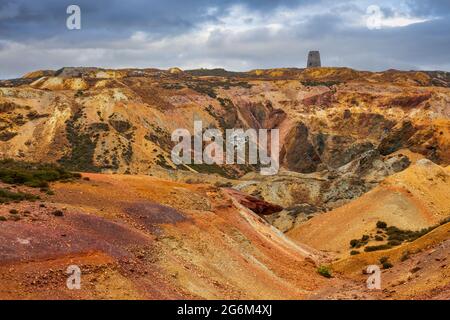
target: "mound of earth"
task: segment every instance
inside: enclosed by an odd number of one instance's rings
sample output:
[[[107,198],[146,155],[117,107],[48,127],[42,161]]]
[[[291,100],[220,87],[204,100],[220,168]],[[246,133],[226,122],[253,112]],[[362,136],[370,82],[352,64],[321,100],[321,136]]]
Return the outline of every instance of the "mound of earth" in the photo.
[[[413,242],[388,250],[366,253],[346,258],[332,264],[333,271],[351,278],[360,283],[360,290],[364,291],[364,284],[368,276],[364,271],[371,265],[377,265],[382,269],[381,280],[381,290],[376,293],[377,299],[398,299],[402,300],[415,299],[423,300],[428,299],[448,300],[450,296],[450,264],[448,260],[450,248],[450,223],[447,223]],[[391,267],[383,270],[381,261],[388,261]],[[336,294],[345,288],[335,288]]]
[[[449,168],[445,169],[427,160],[421,160],[408,169],[392,176],[383,181],[378,187],[346,205],[327,213],[317,216],[288,232],[289,236],[299,242],[304,243],[318,249],[334,252],[343,255],[347,255],[350,249],[349,245],[351,240],[360,239],[365,235],[375,235],[377,221],[383,221],[389,225],[405,230],[418,230],[436,225],[449,216],[450,176]]]

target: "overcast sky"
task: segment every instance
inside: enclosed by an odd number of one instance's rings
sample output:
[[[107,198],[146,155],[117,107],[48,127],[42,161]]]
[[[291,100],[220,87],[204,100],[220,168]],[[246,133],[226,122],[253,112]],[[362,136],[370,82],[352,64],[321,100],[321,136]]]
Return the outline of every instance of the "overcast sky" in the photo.
[[[128,67],[149,67],[166,68],[177,66],[184,69],[221,67],[235,71],[279,67],[305,67],[308,50],[321,50],[323,66],[346,66],[362,70],[384,70],[392,68],[406,70],[450,70],[450,0],[272,0],[110,0],[106,1],[78,0],[0,0],[0,78],[14,78],[36,69],[58,69],[64,66],[91,66],[117,68]],[[82,30],[68,30],[66,26],[67,8],[71,4],[77,4],[81,9]],[[372,5],[378,6],[380,11],[367,9]]]

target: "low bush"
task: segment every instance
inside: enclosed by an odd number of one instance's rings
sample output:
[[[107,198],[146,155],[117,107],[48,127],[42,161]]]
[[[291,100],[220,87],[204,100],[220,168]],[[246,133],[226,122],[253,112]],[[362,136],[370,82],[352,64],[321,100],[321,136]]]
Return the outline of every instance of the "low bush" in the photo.
[[[332,277],[332,273],[329,267],[325,266],[320,266],[317,270],[317,272],[321,275],[326,278],[330,278]]]
[[[23,185],[30,187],[43,189],[48,188],[50,182],[61,181],[67,181],[81,178],[81,175],[77,173],[72,173],[58,166],[50,164],[35,164],[24,162],[20,162],[12,160],[0,160],[0,181],[8,184]]]
[[[389,262],[386,262],[382,264],[383,268],[383,269],[387,270],[385,269],[389,269],[393,267],[393,264]]]
[[[392,246],[388,244],[384,244],[386,245],[370,246],[367,247],[363,250],[366,252],[371,252],[378,251],[387,250],[392,248]]]
[[[2,189],[0,187],[0,204],[5,203],[14,202],[18,202],[26,200],[35,200],[39,197],[29,194],[9,191],[10,190]]]
[[[403,262],[409,259],[410,255],[410,252],[409,251],[405,251],[404,253],[403,251],[402,257],[401,255],[400,261]]]
[[[370,236],[366,235],[363,235],[361,239],[354,239],[350,241],[350,246],[351,248],[355,248],[357,249],[362,247],[368,244],[369,240],[370,240]]]
[[[388,241],[388,245],[395,247],[395,246],[399,246],[404,242],[397,240],[390,240],[392,241]]]
[[[385,264],[383,263],[388,262],[389,258],[390,257],[381,257],[379,260],[380,264]]]
[[[386,223],[382,221],[378,221],[376,225],[377,228],[380,229],[386,229],[387,227],[387,223]]]
[[[221,188],[232,188],[233,186],[234,185],[230,182],[216,182],[215,185],[216,187]]]
[[[63,217],[64,215],[63,211],[59,210],[54,210],[52,214],[56,217]]]

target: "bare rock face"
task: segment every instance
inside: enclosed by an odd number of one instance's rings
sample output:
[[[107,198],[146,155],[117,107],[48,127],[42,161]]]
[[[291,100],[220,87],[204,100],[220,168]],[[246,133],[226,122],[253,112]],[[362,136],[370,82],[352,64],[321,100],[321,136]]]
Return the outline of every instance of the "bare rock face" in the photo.
[[[32,161],[59,162],[76,170],[140,174],[148,174],[158,170],[191,170],[207,174],[213,173],[235,179],[258,169],[250,166],[216,166],[178,167],[172,163],[170,155],[173,145],[170,138],[173,131],[181,127],[192,130],[194,117],[203,122],[205,127],[216,128],[222,131],[235,128],[280,128],[281,162],[283,169],[306,174],[340,169],[370,151],[378,151],[383,157],[404,149],[443,165],[450,164],[450,131],[448,105],[450,101],[450,90],[442,82],[448,79],[447,74],[391,71],[380,73],[361,72],[344,68],[279,69],[244,72],[229,72],[225,70],[191,70],[187,71],[147,69],[110,70],[85,67],[33,72],[21,79],[0,81],[0,153],[3,157]]]
[[[281,152],[281,158],[289,170],[305,173],[316,172],[318,167],[322,162],[318,153],[315,147],[310,140],[309,129],[305,124],[299,123],[288,135],[286,138],[286,142]]]
[[[233,189],[225,189],[226,192],[242,205],[247,208],[256,213],[263,216],[268,215],[282,211],[283,209],[281,206],[275,205],[262,200]]]
[[[81,77],[86,76],[90,73],[92,73],[100,70],[102,69],[90,67],[66,67],[61,69],[56,72],[56,76],[64,78],[77,78]]]

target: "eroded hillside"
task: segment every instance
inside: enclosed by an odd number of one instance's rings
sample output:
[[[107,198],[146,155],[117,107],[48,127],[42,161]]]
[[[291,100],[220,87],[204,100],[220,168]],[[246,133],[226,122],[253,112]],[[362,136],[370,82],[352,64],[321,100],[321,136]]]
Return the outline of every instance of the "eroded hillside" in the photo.
[[[320,253],[305,246],[295,244],[255,214],[241,205],[221,189],[205,185],[190,185],[171,182],[145,176],[132,176],[88,174],[78,182],[53,184],[52,189],[56,196],[46,196],[37,202],[12,203],[0,206],[0,275],[0,298],[81,299],[178,299],[304,299],[315,290],[326,285],[328,281],[315,272],[323,257]],[[71,265],[80,266],[82,273],[82,289],[73,291],[66,287],[66,269]]]
[[[64,68],[57,71],[48,70],[32,72],[19,79],[0,81],[0,160],[10,159],[0,164],[0,298],[27,298],[248,299],[323,299],[448,298],[448,228],[450,188],[450,75],[443,72],[361,72],[344,68],[254,70],[249,72],[230,72],[223,70],[142,69],[108,70],[93,68]],[[281,171],[275,176],[261,176],[256,165],[175,165],[171,160],[171,133],[180,127],[192,131],[195,120],[202,120],[204,128],[231,129],[280,129]],[[382,292],[368,291],[361,270],[368,264],[395,264],[383,271],[388,283]],[[74,264],[82,268],[84,285],[81,291],[68,290],[65,284],[67,267]],[[36,165],[43,163],[57,164],[62,168]],[[65,170],[82,172],[83,178],[71,173]]]
[[[303,173],[336,170],[370,151],[385,157],[401,149],[407,149],[442,165],[450,163],[449,133],[449,116],[450,90],[445,81],[433,74],[414,72],[395,72],[375,73],[359,72],[348,69],[297,69],[260,70],[244,73],[200,70],[187,72],[176,69],[165,71],[151,69],[139,70],[104,70],[93,68],[65,68],[56,72],[48,71],[30,73],[21,79],[0,82],[0,156],[23,160],[58,162],[76,170],[144,174],[160,169],[179,169],[237,177],[254,170],[250,167],[193,166],[176,168],[169,157],[172,148],[171,133],[178,128],[188,128],[192,133],[194,120],[203,120],[204,127],[221,129],[232,128],[281,128],[282,164],[288,170]]]

